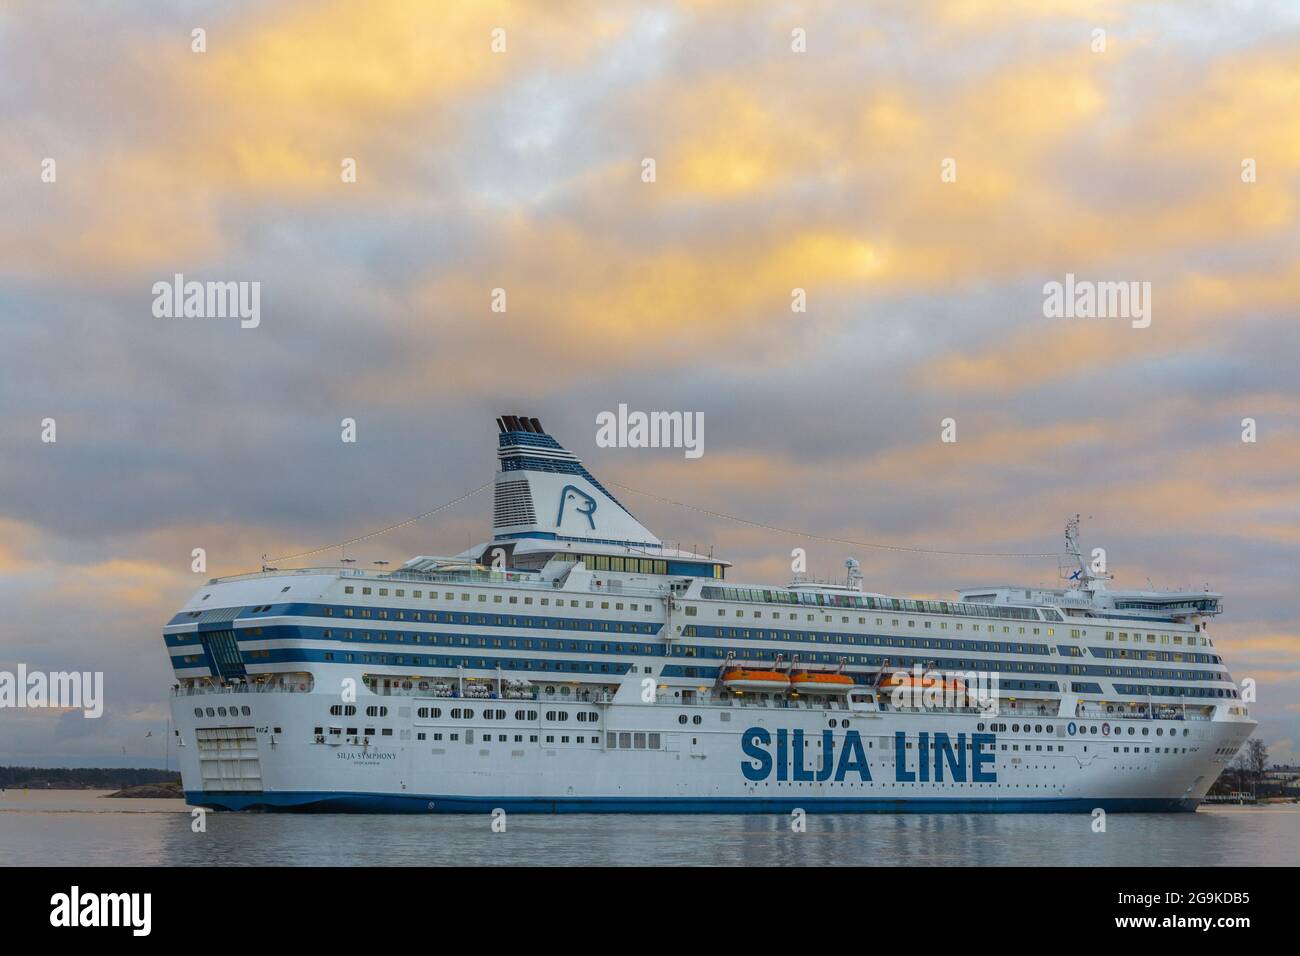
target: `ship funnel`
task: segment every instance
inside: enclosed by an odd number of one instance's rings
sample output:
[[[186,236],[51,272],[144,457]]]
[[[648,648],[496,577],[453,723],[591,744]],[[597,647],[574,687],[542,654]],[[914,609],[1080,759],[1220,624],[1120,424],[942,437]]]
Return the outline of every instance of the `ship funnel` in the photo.
[[[498,454],[501,468],[496,477],[494,516],[494,531],[497,536],[523,537],[532,536],[622,544],[637,547],[661,548],[662,542],[634,518],[624,505],[571,453],[545,432],[539,419],[525,416],[503,415],[499,417]]]

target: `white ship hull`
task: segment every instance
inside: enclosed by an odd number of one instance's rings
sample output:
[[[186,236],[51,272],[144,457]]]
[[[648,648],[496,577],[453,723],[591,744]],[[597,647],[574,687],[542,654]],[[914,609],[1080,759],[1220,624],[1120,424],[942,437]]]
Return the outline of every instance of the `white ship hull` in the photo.
[[[329,727],[329,708],[339,698],[311,693],[185,695],[173,701],[187,801],[218,809],[416,812],[649,812],[784,813],[800,807],[809,812],[1054,812],[1193,810],[1252,729],[1250,723],[1170,720],[1116,721],[1001,717],[996,721],[959,714],[873,714],[750,707],[677,707],[659,704],[573,704],[410,697],[362,697],[362,703],[387,705],[388,717],[348,718],[358,731],[375,730],[373,737],[344,735],[320,744],[315,730]],[[213,704],[250,707],[249,719],[214,721],[194,714]],[[199,728],[237,729],[242,739],[223,750],[198,740]],[[840,768],[849,731],[857,733],[868,769]],[[504,721],[451,719],[452,708],[482,712],[486,707],[507,712]],[[986,739],[980,780],[976,781],[972,746],[977,736]],[[658,734],[658,750],[618,747],[624,733],[632,744]],[[802,731],[802,761],[795,771],[795,730]],[[767,730],[767,745],[752,736],[745,751],[745,731]],[[824,732],[831,734],[831,768],[823,761]],[[941,755],[933,741],[946,733],[952,749]],[[440,719],[415,717],[421,707],[443,711]],[[1018,727],[1017,732],[980,732],[992,724]],[[518,710],[539,712],[538,720],[513,720]],[[922,774],[920,744],[924,733],[930,746]],[[965,767],[954,767],[957,746],[966,750]],[[578,723],[577,713],[599,714],[595,723]],[[780,730],[786,730],[785,755],[778,755]],[[567,721],[544,719],[567,711]],[[936,757],[944,778],[936,781]]]

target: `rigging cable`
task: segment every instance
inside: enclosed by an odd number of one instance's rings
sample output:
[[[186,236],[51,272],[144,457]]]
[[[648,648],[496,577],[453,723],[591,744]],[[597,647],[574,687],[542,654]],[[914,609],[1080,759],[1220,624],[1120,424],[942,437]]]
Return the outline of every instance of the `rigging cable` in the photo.
[[[706,515],[777,533],[827,542],[888,551],[950,556],[1028,558],[1060,557],[1067,552],[1002,552],[946,550],[866,542],[794,530],[754,521],[714,510],[702,508],[644,491],[607,479],[606,484],[668,504],[680,507]]]
[[[495,483],[495,478],[458,497],[421,514],[385,528],[341,542],[306,551],[264,560],[271,562],[275,562],[303,557],[366,540],[412,524],[438,513],[482,492]]]

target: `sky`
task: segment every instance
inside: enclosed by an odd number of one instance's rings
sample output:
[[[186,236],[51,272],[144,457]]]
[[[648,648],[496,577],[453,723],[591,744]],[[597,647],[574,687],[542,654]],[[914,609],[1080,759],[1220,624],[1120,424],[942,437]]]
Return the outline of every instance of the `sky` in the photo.
[[[823,537],[952,551],[1056,552],[1067,517],[1082,513],[1084,547],[1104,547],[1118,587],[1206,587],[1226,594],[1210,633],[1236,678],[1257,681],[1259,733],[1276,761],[1300,761],[1300,7],[1292,3],[919,0],[868,3],[656,2],[7,3],[0,13],[0,669],[103,671],[105,716],[55,710],[0,710],[0,763],[57,765],[162,765],[171,675],[160,629],[205,579],[369,533],[438,506],[492,479],[498,414],[534,415],[597,474],[624,486],[802,534],[775,533],[621,490],[618,497],[663,540],[727,556],[735,580],[786,584],[793,548],[806,548],[812,575],[838,577],[848,556],[860,559],[869,591],[937,597],[990,581],[1055,585],[1057,559],[941,556],[832,544]],[[490,536],[490,498],[484,494],[348,550],[360,563],[455,552]],[[704,415],[704,453],[596,446],[596,415],[623,405]],[[260,283],[259,320],[157,316],[154,285],[180,274],[190,281]],[[1067,278],[1149,287],[1149,320],[1048,316],[1044,288]],[[192,571],[193,548],[205,549],[206,574]],[[356,422],[356,442],[341,441],[343,419]],[[337,562],[336,548],[301,563]]]

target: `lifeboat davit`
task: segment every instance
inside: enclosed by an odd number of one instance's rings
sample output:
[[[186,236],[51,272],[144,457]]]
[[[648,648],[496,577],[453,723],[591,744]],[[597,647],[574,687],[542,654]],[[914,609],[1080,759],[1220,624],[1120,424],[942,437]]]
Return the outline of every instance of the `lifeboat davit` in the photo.
[[[792,689],[801,692],[833,693],[840,692],[846,692],[851,689],[854,684],[854,679],[844,674],[811,672],[795,672],[790,679]]]
[[[787,675],[774,671],[734,667],[723,671],[722,682],[727,689],[742,691],[779,692],[787,690],[791,684]]]

